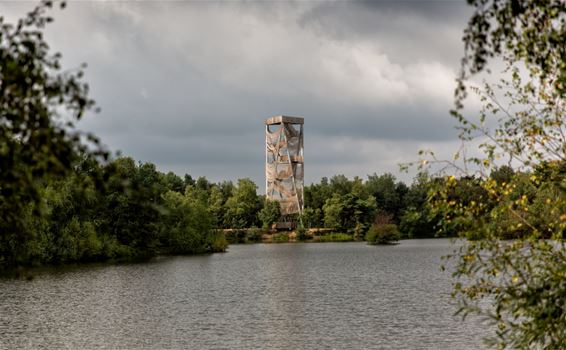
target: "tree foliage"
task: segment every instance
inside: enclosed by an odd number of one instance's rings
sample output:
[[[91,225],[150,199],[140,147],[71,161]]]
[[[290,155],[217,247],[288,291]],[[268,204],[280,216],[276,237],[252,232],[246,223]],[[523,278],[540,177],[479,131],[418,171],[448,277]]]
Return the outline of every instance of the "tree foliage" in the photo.
[[[323,207],[325,227],[332,228],[342,232],[352,233],[357,237],[362,238],[374,218],[377,207],[374,196],[369,196],[365,199],[357,196],[352,192],[342,196],[335,192],[332,197],[326,201]]]
[[[159,171],[150,163],[136,164],[132,158],[119,158],[105,165],[100,164],[94,159],[88,158],[74,166],[74,171],[63,179],[51,180],[41,189],[42,207],[41,214],[33,215],[29,209],[21,220],[34,234],[21,241],[23,251],[14,265],[8,260],[1,260],[0,270],[17,266],[113,260],[126,260],[152,257],[158,254],[186,254],[224,251],[227,244],[222,233],[216,230],[216,219],[203,192],[190,185],[182,192],[169,189],[171,175],[167,176]],[[96,177],[107,179],[102,186],[95,186]]]
[[[227,200],[225,204],[226,210],[224,221],[227,226],[233,228],[244,228],[257,226],[258,222],[257,214],[261,207],[261,202],[259,197],[257,194],[257,186],[249,179],[238,179],[238,185],[233,190],[232,195]]]
[[[264,207],[260,210],[258,214],[258,219],[261,221],[263,230],[270,230],[272,225],[281,217],[280,205],[278,201],[274,201],[267,199],[265,199]]]
[[[562,58],[566,57],[566,3],[562,0],[545,0],[531,1],[509,0],[468,0],[469,4],[475,8],[475,12],[471,17],[464,32],[465,53],[462,59],[462,67],[456,97],[458,109],[462,106],[462,101],[466,97],[465,82],[470,76],[486,69],[490,59],[495,57],[508,56],[512,61],[525,63],[531,74],[546,83],[551,85],[553,92],[562,98],[566,95],[566,61]]]
[[[401,236],[395,224],[382,224],[374,223],[367,233],[366,237],[366,241],[370,244],[376,245],[389,244],[393,243],[399,240]]]
[[[0,255],[4,263],[15,264],[27,254],[26,242],[35,234],[26,220],[30,215],[38,215],[40,209],[44,184],[51,179],[62,178],[70,173],[72,165],[78,154],[89,153],[105,157],[106,153],[100,150],[89,151],[87,145],[81,142],[82,137],[97,145],[99,140],[91,134],[82,134],[74,129],[74,124],[95,104],[88,96],[88,85],[81,81],[83,70],[61,71],[61,54],[51,52],[43,37],[42,29],[53,19],[45,13],[53,5],[51,1],[43,1],[24,18],[19,20],[15,25],[7,23],[0,16],[0,213]]]
[[[455,113],[459,121],[460,137],[464,145],[475,142],[479,144],[480,155],[468,157],[468,147],[463,147],[448,161],[436,159],[432,153],[420,165],[443,164],[443,179],[433,182],[428,195],[428,210],[438,216],[440,228],[451,228],[468,240],[452,257],[456,262],[454,296],[459,302],[462,314],[476,313],[489,317],[496,326],[496,332],[488,341],[499,349],[562,349],[566,347],[566,264],[564,237],[566,232],[566,120],[565,92],[566,3],[559,1],[478,0],[469,2],[477,8],[463,36],[467,50],[463,60],[463,70],[456,98],[456,108],[462,108],[463,80],[487,67],[487,58],[499,56],[508,62],[508,68],[503,72],[504,78],[497,82],[471,88],[484,104],[477,119],[465,117],[459,111]],[[527,67],[529,78],[525,79],[520,67]],[[459,191],[464,183],[465,192]]]

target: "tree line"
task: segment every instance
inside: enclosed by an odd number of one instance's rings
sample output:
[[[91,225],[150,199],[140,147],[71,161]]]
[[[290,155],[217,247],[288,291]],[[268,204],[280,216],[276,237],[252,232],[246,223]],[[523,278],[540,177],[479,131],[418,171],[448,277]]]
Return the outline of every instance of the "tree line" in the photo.
[[[198,181],[187,185],[177,177],[157,171],[152,163],[137,163],[132,158],[119,158],[106,164],[101,164],[89,156],[75,163],[73,172],[66,177],[47,181],[39,190],[40,203],[28,201],[20,213],[21,229],[17,231],[4,231],[0,240],[0,267],[9,268],[14,266],[112,260],[127,260],[147,258],[160,254],[181,254],[225,251],[227,244],[222,233],[215,230],[216,220],[200,190]]]
[[[495,218],[489,216],[492,210],[502,210],[519,199],[526,204],[529,215],[539,218],[536,224],[540,232],[555,232],[548,230],[549,219],[561,214],[565,208],[549,206],[547,202],[550,190],[545,187],[531,185],[533,178],[560,183],[566,168],[565,163],[544,163],[527,171],[517,171],[509,166],[494,167],[487,178],[471,175],[457,177],[437,175],[432,176],[425,172],[419,173],[408,186],[390,173],[369,175],[365,181],[356,176],[351,180],[341,174],[305,187],[305,207],[303,221],[306,227],[322,227],[331,228],[363,238],[372,226],[394,225],[402,238],[458,237],[464,232],[474,232],[477,220],[489,222],[495,228],[500,228],[500,236],[504,239],[521,238],[529,228],[521,225],[521,219],[508,213],[502,214]],[[497,186],[506,186],[508,201],[501,203],[490,195],[484,184],[486,180]],[[482,216],[465,209],[469,204],[481,209]],[[433,205],[441,199],[447,204],[443,206]],[[468,235],[467,239],[481,239],[479,235]],[[439,187],[443,188],[442,198],[439,197]],[[449,178],[449,186],[445,183]]]
[[[192,254],[224,251],[228,245],[222,229],[262,228],[265,233],[280,216],[278,203],[258,194],[258,186],[248,178],[214,183],[203,177],[194,178],[187,174],[181,177],[172,172],[160,172],[153,163],[137,162],[129,157],[120,157],[105,164],[86,154],[75,159],[72,170],[68,176],[47,180],[39,189],[40,202],[29,201],[20,213],[22,231],[5,231],[0,240],[0,263],[3,268],[15,266],[148,258],[160,254]],[[447,210],[443,212],[428,205],[433,187],[445,181],[420,172],[409,186],[389,173],[378,175],[374,173],[365,180],[359,177],[350,179],[343,175],[336,175],[306,186],[304,190],[305,206],[303,215],[294,219],[305,228],[329,228],[336,232],[349,234],[356,239],[363,239],[372,226],[388,225],[400,233],[400,238],[453,237],[466,228],[456,220],[451,222]],[[479,203],[489,208],[489,196],[478,180],[471,177],[454,178],[449,195],[449,203]],[[491,178],[498,183],[528,183],[531,173],[516,173],[511,167],[501,167],[492,172]],[[527,186],[515,186],[513,198],[536,197],[538,192]],[[521,233],[518,226],[515,231],[509,231],[506,237],[513,238]],[[495,225],[512,218],[501,217]],[[533,204],[532,212],[536,215],[538,206]],[[543,174],[545,169],[539,169],[536,174]]]

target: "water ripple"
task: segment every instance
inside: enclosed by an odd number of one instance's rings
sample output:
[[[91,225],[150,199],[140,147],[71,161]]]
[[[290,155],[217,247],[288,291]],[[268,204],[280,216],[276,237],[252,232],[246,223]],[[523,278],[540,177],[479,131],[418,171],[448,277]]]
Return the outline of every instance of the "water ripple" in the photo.
[[[453,251],[448,240],[413,240],[396,246],[376,247],[358,243],[243,245],[231,246],[228,253],[203,256],[161,258],[151,263],[102,266],[87,266],[43,271],[33,281],[0,280],[0,349],[275,349],[479,349],[487,329],[477,320],[468,320],[464,325],[453,315],[455,308],[450,299],[450,275],[439,270],[440,257]]]

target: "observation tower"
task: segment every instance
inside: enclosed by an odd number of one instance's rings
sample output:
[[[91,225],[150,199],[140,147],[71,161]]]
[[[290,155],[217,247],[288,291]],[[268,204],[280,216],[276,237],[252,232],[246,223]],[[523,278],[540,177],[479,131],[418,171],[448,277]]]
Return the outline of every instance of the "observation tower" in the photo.
[[[303,135],[304,118],[287,116],[276,116],[265,120],[266,162],[265,166],[266,178],[266,195],[268,199],[279,201],[282,215],[278,228],[286,227],[291,228],[293,220],[291,220],[290,215],[303,213],[304,205],[304,159],[303,152],[304,148]]]

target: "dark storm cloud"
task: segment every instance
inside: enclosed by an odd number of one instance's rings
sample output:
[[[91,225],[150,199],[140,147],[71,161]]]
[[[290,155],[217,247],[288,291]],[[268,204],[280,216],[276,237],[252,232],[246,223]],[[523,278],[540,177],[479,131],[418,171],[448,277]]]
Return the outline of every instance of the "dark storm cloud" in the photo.
[[[307,182],[342,172],[349,176],[395,170],[398,162],[414,159],[417,149],[423,146],[454,143],[453,122],[448,114],[462,47],[460,37],[470,10],[460,3],[437,1],[386,1],[382,2],[316,2],[282,3],[250,2],[71,2],[67,10],[54,13],[55,23],[48,28],[47,37],[53,48],[63,53],[65,67],[76,67],[83,62],[89,62],[86,78],[102,112],[81,122],[81,127],[96,132],[109,147],[140,160],[155,162],[161,169],[206,176],[214,180],[250,177],[258,183],[263,183],[263,119],[283,114],[305,116]],[[0,3],[0,11],[11,19],[31,8],[32,3]]]
[[[459,26],[463,20],[467,19],[471,12],[471,8],[467,5],[465,0],[406,0],[402,1],[394,0],[373,1],[369,0],[367,1],[356,1],[352,3],[352,8],[359,8],[365,11],[385,13],[394,18],[409,14],[413,16],[418,17],[431,22],[439,22],[450,23],[453,25]]]
[[[365,40],[373,42],[399,62],[413,62],[418,60],[431,59],[451,65],[457,64],[461,56],[460,40],[465,23],[472,13],[472,9],[463,1],[443,1],[439,0],[427,1],[414,0],[410,1],[371,1],[333,2],[323,3],[306,12],[301,18],[299,22],[303,26],[317,30],[323,35],[333,36],[337,40]]]

